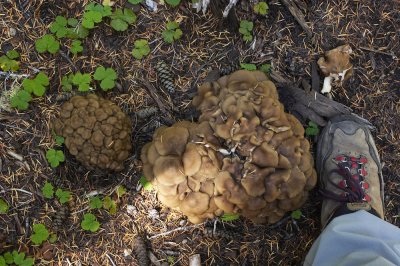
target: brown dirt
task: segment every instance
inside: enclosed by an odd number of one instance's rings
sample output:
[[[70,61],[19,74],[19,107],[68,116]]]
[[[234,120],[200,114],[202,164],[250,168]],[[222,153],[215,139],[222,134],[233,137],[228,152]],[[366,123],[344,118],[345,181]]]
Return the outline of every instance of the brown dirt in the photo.
[[[70,41],[62,41],[61,51],[67,56],[36,53],[34,41],[49,31],[48,26],[57,16],[80,17],[87,1],[31,1],[11,1],[1,0],[0,5],[0,35],[1,53],[14,48],[21,53],[21,68],[18,73],[33,75],[37,68],[50,76],[50,85],[44,97],[34,99],[26,112],[0,112],[0,197],[7,201],[11,207],[7,215],[0,214],[0,252],[18,249],[35,257],[38,265],[114,265],[138,265],[133,254],[124,256],[124,250],[132,251],[134,240],[138,232],[135,223],[149,238],[147,242],[149,248],[161,262],[174,261],[172,265],[187,265],[190,254],[200,253],[204,265],[300,265],[320,230],[319,213],[321,200],[316,191],[311,194],[309,200],[302,209],[303,217],[297,221],[287,218],[275,225],[269,226],[255,225],[245,220],[216,224],[222,230],[235,232],[238,237],[231,239],[203,237],[203,228],[209,224],[188,227],[166,235],[157,235],[186,225],[185,217],[160,205],[153,192],[135,189],[141,174],[140,149],[151,137],[151,132],[143,129],[159,121],[160,113],[144,119],[134,115],[138,111],[156,104],[144,86],[142,80],[152,83],[165,106],[174,106],[173,119],[188,117],[190,100],[189,95],[211,70],[232,63],[242,62],[259,64],[270,63],[273,69],[285,74],[293,82],[310,78],[311,62],[327,50],[348,42],[354,50],[352,61],[355,68],[352,78],[334,89],[334,99],[353,108],[354,112],[368,119],[376,126],[375,139],[384,164],[386,220],[400,227],[400,184],[400,73],[399,68],[400,46],[399,38],[400,6],[396,0],[368,1],[304,1],[306,18],[314,34],[314,42],[310,41],[292,16],[278,0],[268,1],[271,10],[266,17],[253,15],[248,4],[243,3],[238,6],[238,18],[252,20],[255,25],[253,34],[257,40],[254,50],[242,41],[239,34],[233,34],[223,28],[219,18],[194,13],[186,3],[175,9],[162,7],[156,15],[143,7],[138,14],[138,21],[125,32],[117,33],[105,23],[91,31],[90,36],[83,41],[84,53],[78,56],[68,56]],[[45,152],[56,144],[50,130],[50,123],[57,114],[61,102],[55,99],[63,93],[60,84],[61,77],[77,68],[84,73],[92,72],[99,64],[116,69],[121,87],[107,93],[96,92],[116,102],[132,119],[134,126],[132,139],[136,146],[123,171],[117,174],[86,170],[66,152],[66,163],[55,169],[50,168],[45,157]],[[46,180],[72,192],[73,196],[70,206],[71,213],[58,234],[52,259],[44,261],[41,248],[32,245],[29,238],[32,223],[43,223],[52,228],[50,216],[59,209],[57,201],[43,199],[41,188]],[[94,211],[102,228],[96,233],[87,233],[79,226],[84,213],[89,212],[87,194],[94,191],[111,196],[117,201],[117,213],[111,216],[106,210]],[[177,92],[170,96],[158,86],[154,66],[161,58],[170,64],[176,77]],[[171,45],[163,43],[160,32],[167,19],[181,21],[182,39]],[[145,38],[150,42],[151,54],[141,61],[134,59],[130,53],[137,38]],[[0,91],[11,89],[14,80],[0,75]],[[117,185],[126,186],[128,193],[118,200],[113,192]],[[153,219],[148,216],[151,209],[158,213],[159,218]],[[10,150],[24,157],[22,161],[10,155]],[[135,206],[135,213],[128,214],[127,205]],[[9,35],[12,27],[18,33],[14,36]],[[117,6],[123,6],[126,1],[117,1]]]

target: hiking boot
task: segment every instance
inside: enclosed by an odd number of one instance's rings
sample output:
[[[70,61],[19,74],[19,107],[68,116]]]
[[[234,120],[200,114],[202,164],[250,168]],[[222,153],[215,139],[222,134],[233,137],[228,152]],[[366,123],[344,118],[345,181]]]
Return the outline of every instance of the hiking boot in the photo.
[[[341,215],[351,213],[360,210],[365,210],[383,219],[384,215],[383,204],[383,188],[382,167],[374,141],[368,127],[353,116],[349,115],[342,115],[334,118],[328,123],[321,134],[318,144],[316,165],[319,178],[321,193],[324,197],[321,214],[321,221],[323,228],[334,218]]]

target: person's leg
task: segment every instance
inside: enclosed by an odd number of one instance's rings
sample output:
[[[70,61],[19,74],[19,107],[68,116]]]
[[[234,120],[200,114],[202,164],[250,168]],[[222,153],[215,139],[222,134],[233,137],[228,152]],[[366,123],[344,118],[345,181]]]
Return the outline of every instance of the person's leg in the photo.
[[[322,227],[326,227],[314,244],[306,258],[305,265],[367,265],[400,265],[400,229],[382,220],[384,215],[383,206],[383,183],[381,165],[376,147],[371,134],[367,127],[352,116],[339,116],[331,120],[322,132],[318,143],[317,158],[317,170],[319,177],[319,186],[324,197],[321,214]]]

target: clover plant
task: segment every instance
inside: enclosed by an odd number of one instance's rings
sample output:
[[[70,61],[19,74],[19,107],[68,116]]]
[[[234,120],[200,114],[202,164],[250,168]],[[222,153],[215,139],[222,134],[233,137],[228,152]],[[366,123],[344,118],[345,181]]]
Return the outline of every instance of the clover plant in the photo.
[[[46,152],[46,158],[50,164],[53,168],[57,167],[60,163],[65,161],[65,157],[63,151],[60,150],[50,149]]]
[[[38,39],[35,43],[36,50],[40,53],[48,52],[52,54],[54,54],[58,52],[60,48],[60,44],[59,43],[52,34],[47,34],[42,37],[43,38]]]
[[[140,60],[141,59],[145,56],[147,56],[150,52],[150,48],[148,44],[147,40],[141,39],[134,41],[134,49],[132,50],[132,54],[135,58]]]
[[[83,229],[87,231],[95,232],[99,229],[100,225],[100,224],[97,220],[97,219],[94,215],[90,213],[86,213],[85,215],[84,213],[84,218],[81,223],[82,230]]]
[[[78,91],[84,92],[89,90],[90,89],[91,75],[87,73],[85,75],[79,72],[75,74],[72,79],[72,83],[77,86],[78,86]]]
[[[79,40],[74,40],[71,45],[70,51],[75,55],[83,51],[82,42]]]
[[[100,81],[100,86],[103,91],[106,91],[112,89],[115,85],[115,81],[117,77],[117,75],[114,69],[112,68],[106,68],[102,66],[98,67],[97,67],[93,76],[95,80]]]
[[[260,2],[256,4],[255,4],[253,8],[254,12],[261,15],[266,15],[268,12],[269,8],[267,3],[265,2]]]
[[[19,68],[19,62],[15,60],[13,60],[19,58],[20,55],[19,54],[16,50],[10,50],[4,55],[0,57],[0,68],[4,71],[17,71]]]
[[[122,9],[118,8],[117,8],[111,16],[110,14],[111,21],[110,23],[111,27],[118,31],[123,31],[127,30],[128,26],[129,25],[135,23],[137,18],[136,14],[131,10],[127,8]]]
[[[49,233],[44,224],[34,224],[33,227],[33,233],[30,238],[33,243],[37,245],[39,245],[41,244],[48,239],[49,235]]]
[[[179,26],[178,22],[172,21],[171,22],[167,22],[166,27],[166,28],[162,33],[162,35],[164,39],[167,43],[173,43],[174,40],[176,40],[180,39],[182,35],[182,31],[179,27]]]
[[[165,0],[165,2],[173,7],[175,7],[179,5],[180,4],[180,0]]]
[[[253,28],[253,22],[251,22],[247,20],[243,20],[241,21],[240,22],[240,26],[239,31],[243,36],[243,40],[247,42],[253,40],[252,32]]]

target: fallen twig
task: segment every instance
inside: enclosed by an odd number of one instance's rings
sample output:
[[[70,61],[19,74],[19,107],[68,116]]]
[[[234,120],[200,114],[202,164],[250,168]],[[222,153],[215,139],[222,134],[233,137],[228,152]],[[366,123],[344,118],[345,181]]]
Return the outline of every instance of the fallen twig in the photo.
[[[374,49],[366,47],[359,47],[360,49],[376,53],[385,55],[393,57],[392,58],[392,59],[396,59],[397,57],[394,53],[390,53]]]
[[[204,224],[205,223],[200,223],[202,224],[198,224],[189,226],[185,226],[176,228],[169,231],[154,235],[150,237],[148,237],[148,239],[152,239],[162,236],[168,235],[175,232],[183,230],[187,230],[191,229],[196,228]]]
[[[312,32],[310,28],[307,24],[306,22],[303,14],[295,4],[292,0],[281,0],[281,1],[288,9],[293,16],[303,29],[306,33],[309,38],[313,37],[312,36]]]
[[[5,72],[0,71],[0,76],[5,76],[7,78],[13,78],[17,79],[22,78],[27,78],[31,75],[27,74],[17,74],[13,73]]]

